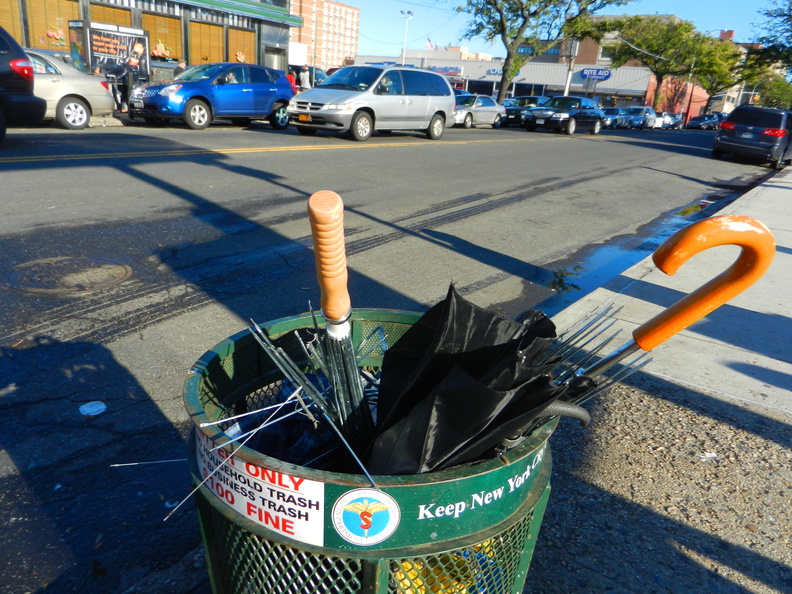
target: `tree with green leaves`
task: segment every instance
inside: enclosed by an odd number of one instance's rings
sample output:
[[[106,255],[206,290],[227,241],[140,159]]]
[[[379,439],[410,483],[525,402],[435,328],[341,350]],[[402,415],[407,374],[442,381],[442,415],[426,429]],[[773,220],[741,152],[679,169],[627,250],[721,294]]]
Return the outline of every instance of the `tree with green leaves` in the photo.
[[[767,76],[767,68],[761,60],[756,59],[756,54],[742,49],[731,41],[715,39],[698,34],[700,44],[696,58],[696,65],[693,75],[696,81],[709,95],[705,109],[705,113],[710,111],[713,96],[721,94],[741,83]]]
[[[761,53],[767,64],[781,62],[788,67],[792,67],[792,2],[787,1],[774,1],[770,3],[770,7],[759,11],[758,13],[766,18],[764,29],[765,33],[758,39],[763,46]]]
[[[695,32],[693,23],[670,17],[659,16],[643,17],[639,16],[623,20],[608,20],[599,23],[598,28],[602,31],[617,31],[617,37],[608,47],[613,67],[620,67],[632,60],[639,60],[655,77],[657,90],[654,95],[653,108],[658,109],[662,100],[663,82],[669,78],[685,78],[698,69],[696,62],[701,59],[701,39]]]
[[[752,104],[758,104],[767,107],[771,107],[789,110],[792,109],[792,84],[783,76],[776,74],[764,79],[753,87],[753,90],[758,97],[758,102]]]
[[[632,0],[466,0],[457,6],[457,11],[469,15],[471,19],[463,37],[469,39],[480,37],[491,43],[501,40],[506,50],[498,99],[502,103],[513,78],[530,58],[541,54],[565,37],[573,37],[578,35],[588,16],[606,7],[626,4]],[[522,44],[532,48],[532,55],[517,52]]]

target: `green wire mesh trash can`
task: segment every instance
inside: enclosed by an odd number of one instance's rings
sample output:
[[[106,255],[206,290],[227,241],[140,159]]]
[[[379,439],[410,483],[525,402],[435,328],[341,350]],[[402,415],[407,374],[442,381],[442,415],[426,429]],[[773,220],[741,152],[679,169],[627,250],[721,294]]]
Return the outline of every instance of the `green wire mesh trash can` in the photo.
[[[551,420],[502,457],[437,472],[415,475],[375,476],[376,488],[362,475],[327,472],[286,463],[233,442],[225,432],[234,422],[200,426],[266,406],[278,393],[284,377],[247,330],[223,341],[198,360],[186,379],[184,400],[194,424],[187,455],[193,479],[201,487],[194,495],[214,594],[267,593],[508,594],[521,593],[550,490],[551,455],[547,442],[558,421]],[[415,312],[375,310],[355,310],[352,319],[354,345],[381,326],[385,343],[360,361],[361,368],[373,374],[380,370],[383,353],[421,316]],[[267,323],[268,335],[297,362],[305,359],[294,332],[314,328],[313,316],[305,314]]]

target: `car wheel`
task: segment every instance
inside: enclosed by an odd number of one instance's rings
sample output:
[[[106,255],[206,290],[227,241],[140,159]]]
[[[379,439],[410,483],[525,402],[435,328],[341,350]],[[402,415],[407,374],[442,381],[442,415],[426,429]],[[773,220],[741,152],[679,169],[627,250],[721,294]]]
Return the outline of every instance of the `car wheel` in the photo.
[[[772,159],[770,162],[770,168],[776,170],[780,170],[784,167],[785,163],[782,159]]]
[[[569,118],[563,130],[565,134],[570,136],[574,134],[577,126],[575,118]]]
[[[532,124],[526,124],[525,127],[526,131],[533,132],[536,130],[536,126]]]
[[[307,136],[312,136],[316,134],[317,130],[314,128],[310,128],[302,126],[295,126],[299,134]]]
[[[56,120],[64,128],[73,130],[84,129],[88,124],[90,120],[90,112],[85,102],[76,98],[64,98],[59,103],[56,110]]]
[[[590,132],[593,135],[599,134],[601,130],[602,126],[601,122],[600,120],[596,120]]]
[[[268,118],[269,122],[273,129],[280,130],[284,130],[288,128],[289,124],[289,115],[286,106],[280,103],[275,109]]]
[[[500,115],[496,115],[494,120],[492,124],[492,129],[496,129],[501,127],[501,117]]]
[[[187,102],[184,114],[184,121],[189,128],[196,130],[202,130],[208,127],[211,122],[211,113],[207,104],[203,101],[196,99],[192,99]]]
[[[436,140],[440,139],[442,137],[445,130],[445,119],[441,114],[437,113],[431,117],[429,126],[426,130],[426,135],[429,139]]]
[[[249,126],[251,120],[248,118],[232,118],[231,121],[234,126],[244,127]]]
[[[373,129],[373,121],[371,115],[364,111],[357,111],[353,117],[350,128],[350,132],[356,141],[366,141],[371,136]]]
[[[473,119],[472,114],[468,113],[465,117],[463,121],[463,127],[467,129],[469,129],[473,127]]]

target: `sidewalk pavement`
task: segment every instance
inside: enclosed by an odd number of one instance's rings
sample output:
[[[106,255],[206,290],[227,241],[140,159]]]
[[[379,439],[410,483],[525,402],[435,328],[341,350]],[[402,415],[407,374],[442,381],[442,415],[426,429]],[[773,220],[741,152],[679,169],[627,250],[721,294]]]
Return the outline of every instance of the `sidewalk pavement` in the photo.
[[[792,250],[792,168],[773,176],[717,214],[744,214],[764,223],[776,237],[776,257],[765,275],[740,295],[652,351],[653,360],[639,372],[607,389],[586,405],[592,414],[592,424],[584,429],[565,418],[550,440],[553,453],[552,492],[525,585],[524,594],[575,592],[698,592],[779,594],[792,591],[792,507],[788,504],[792,486],[792,321],[789,299]],[[740,250],[728,245],[703,251],[686,262],[673,277],[665,276],[649,257],[552,318],[561,332],[609,304],[613,304],[615,325],[623,330],[616,345],[628,342],[633,330],[731,265]]]
[[[790,304],[792,285],[792,172],[791,167],[772,177],[719,212],[718,215],[745,215],[762,222],[773,233],[777,245],[775,258],[764,276],[740,295],[652,351],[652,362],[644,369],[647,374],[732,402],[754,405],[792,413],[792,308]],[[634,329],[730,266],[739,254],[740,248],[725,246],[706,250],[687,261],[674,276],[668,276],[658,269],[649,257],[556,315],[553,320],[560,331],[570,327],[604,305],[611,304],[618,310],[612,316],[628,341]]]

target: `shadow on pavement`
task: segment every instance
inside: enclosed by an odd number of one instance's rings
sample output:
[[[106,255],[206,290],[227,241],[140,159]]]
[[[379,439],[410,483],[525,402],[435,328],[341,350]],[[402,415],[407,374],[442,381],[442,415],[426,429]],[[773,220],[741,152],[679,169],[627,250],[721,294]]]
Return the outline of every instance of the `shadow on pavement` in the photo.
[[[0,446],[4,452],[0,464],[0,521],[6,534],[0,539],[1,592],[30,592],[35,591],[101,593],[121,591],[142,577],[143,567],[174,563],[182,550],[196,546],[199,540],[192,514],[184,514],[161,526],[170,504],[180,499],[189,483],[187,474],[173,471],[184,463],[111,468],[111,463],[148,461],[182,454],[184,447],[179,428],[166,418],[134,378],[104,346],[82,342],[61,342],[41,335],[33,341],[0,350],[0,377],[14,379],[0,399]],[[80,414],[81,405],[100,400],[108,409],[94,418]],[[139,529],[144,524],[158,524],[158,530]]]
[[[585,430],[566,419],[549,441],[553,452],[552,490],[524,593],[599,592],[788,592],[792,587],[792,573],[787,565],[785,526],[789,526],[789,512],[775,467],[784,468],[791,448],[789,426],[685,388],[638,373],[630,385],[609,390],[588,407],[594,410],[592,425]],[[701,455],[707,451],[717,452],[717,459]]]

